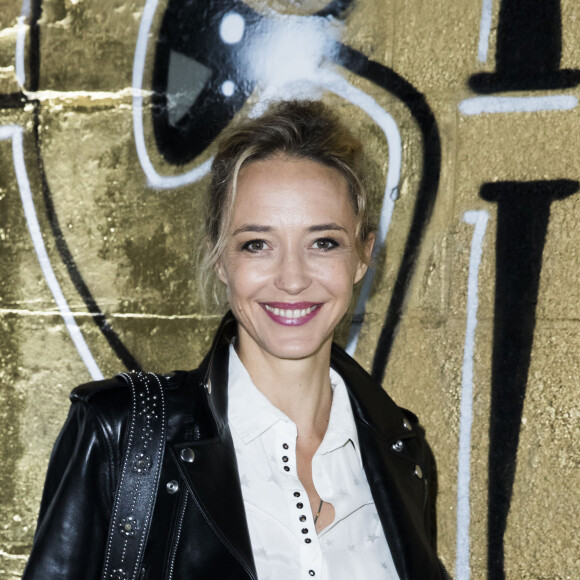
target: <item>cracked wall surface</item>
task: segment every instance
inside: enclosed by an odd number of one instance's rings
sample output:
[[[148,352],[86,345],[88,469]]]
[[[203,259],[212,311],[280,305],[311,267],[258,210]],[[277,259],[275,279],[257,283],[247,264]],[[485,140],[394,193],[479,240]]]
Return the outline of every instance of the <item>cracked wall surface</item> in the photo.
[[[580,429],[580,193],[579,189],[580,5],[574,0],[479,1],[355,0],[342,2],[259,0],[186,3],[163,0],[31,0],[0,0],[0,565],[0,578],[20,577],[31,546],[48,456],[68,409],[68,394],[75,385],[136,366],[157,371],[193,368],[201,360],[221,315],[201,306],[195,269],[196,254],[203,245],[201,208],[213,138],[234,119],[254,113],[268,96],[322,95],[363,139],[372,162],[372,206],[383,219],[386,248],[380,252],[369,297],[358,302],[358,324],[342,329],[340,338],[398,403],[420,415],[437,467],[436,538],[441,560],[456,578],[571,579],[580,577],[580,474],[577,446]],[[246,23],[240,39],[219,37],[216,26],[234,12]]]

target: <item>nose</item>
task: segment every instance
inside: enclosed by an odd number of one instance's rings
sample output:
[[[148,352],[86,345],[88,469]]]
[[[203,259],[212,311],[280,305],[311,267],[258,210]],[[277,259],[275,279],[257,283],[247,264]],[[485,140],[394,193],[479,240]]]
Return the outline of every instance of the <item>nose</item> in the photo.
[[[306,289],[311,285],[312,281],[307,265],[303,257],[299,252],[293,251],[285,251],[278,260],[275,284],[277,288],[291,295],[296,295]]]

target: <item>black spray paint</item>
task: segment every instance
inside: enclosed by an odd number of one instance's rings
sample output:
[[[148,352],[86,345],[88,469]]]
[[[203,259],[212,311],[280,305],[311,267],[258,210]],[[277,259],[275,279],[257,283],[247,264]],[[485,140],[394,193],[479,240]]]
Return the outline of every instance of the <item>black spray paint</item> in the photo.
[[[102,311],[83,278],[69,248],[57,215],[45,171],[41,150],[40,121],[40,102],[35,99],[30,99],[22,93],[11,98],[22,107],[30,104],[34,105],[34,119],[33,130],[36,159],[36,168],[39,172],[42,186],[42,195],[44,206],[59,255],[67,270],[69,276],[87,309],[92,315],[93,320],[108,343],[126,369],[131,370],[142,370],[135,357],[131,354]],[[30,21],[30,40],[27,88],[32,91],[39,90],[41,57],[40,50],[40,33],[39,20],[42,14],[42,0],[34,0],[32,7]]]
[[[436,119],[424,96],[406,80],[390,68],[369,59],[359,52],[341,44],[339,55],[339,63],[358,75],[371,81],[397,97],[406,105],[419,127],[423,141],[423,169],[416,197],[410,229],[405,245],[401,262],[398,270],[374,357],[371,373],[378,381],[382,382],[400,321],[403,314],[403,307],[415,267],[424,233],[432,215],[438,190],[441,165],[441,143]]]
[[[504,578],[504,555],[503,542],[514,482],[520,427],[525,396],[536,320],[536,309],[543,252],[552,202],[570,196],[578,190],[579,182],[567,180],[508,182],[486,183],[479,193],[484,200],[497,203],[496,276],[490,422],[488,504],[488,577],[497,580]]]
[[[496,278],[492,372],[492,404],[490,414],[490,435],[488,499],[488,578],[495,580],[504,579],[504,539],[516,468],[520,425],[532,347],[536,305],[543,250],[551,202],[576,192],[578,182],[559,180],[543,182],[517,182],[486,184],[481,188],[481,198],[498,203],[498,230],[496,244],[497,273]],[[580,71],[560,69],[562,46],[562,28],[560,0],[501,0],[497,36],[495,73],[477,73],[469,79],[470,88],[481,93],[559,89],[573,87],[580,83]]]
[[[560,0],[501,0],[497,33],[496,58],[496,71],[492,73],[479,73],[470,77],[469,86],[478,93],[491,93],[505,91],[562,89],[576,86],[580,80],[580,70],[561,70],[560,65],[562,46],[562,30]]]

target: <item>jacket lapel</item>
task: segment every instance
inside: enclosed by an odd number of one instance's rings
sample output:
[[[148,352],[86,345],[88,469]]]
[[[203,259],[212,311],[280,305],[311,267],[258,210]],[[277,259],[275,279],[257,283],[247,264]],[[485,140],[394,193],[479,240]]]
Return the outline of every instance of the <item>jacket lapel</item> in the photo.
[[[172,456],[177,465],[195,503],[209,525],[227,548],[238,560],[252,579],[257,578],[243,501],[234,447],[227,421],[227,397],[229,346],[225,339],[222,324],[209,354],[203,362],[198,371],[192,374],[197,383],[191,386],[197,390],[195,405],[200,411],[193,410],[194,416],[189,423],[197,427],[200,423],[195,415],[212,418],[202,431],[194,431],[172,445]]]
[[[359,438],[364,469],[393,559],[401,580],[428,579],[438,566],[425,529],[424,503],[418,498],[426,498],[425,480],[417,478],[414,474],[415,465],[420,464],[423,471],[428,474],[428,461],[421,438],[417,436],[418,426],[416,417],[410,413],[404,413],[386,394],[381,387],[351,358],[336,345],[333,349],[332,365],[344,379],[349,391]],[[394,451],[393,446],[398,441],[403,441],[403,451]]]
[[[228,443],[229,433],[217,440],[207,442],[201,441],[176,445],[173,449],[173,455],[194,502],[216,535],[241,564],[252,579],[257,579],[247,524],[233,444]],[[192,450],[195,455],[194,461],[190,463],[181,459],[181,454],[184,449]]]

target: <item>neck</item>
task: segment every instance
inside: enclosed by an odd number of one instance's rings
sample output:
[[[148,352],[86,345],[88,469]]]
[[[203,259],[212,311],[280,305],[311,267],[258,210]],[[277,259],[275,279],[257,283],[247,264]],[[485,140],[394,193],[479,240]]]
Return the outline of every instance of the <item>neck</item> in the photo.
[[[331,342],[322,346],[320,350],[309,357],[301,359],[282,359],[265,352],[259,348],[255,348],[240,336],[237,351],[240,358],[257,388],[267,397],[270,402],[288,416],[297,426],[299,437],[313,438],[321,440],[328,424],[332,399],[332,391],[329,377]]]

